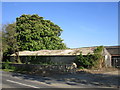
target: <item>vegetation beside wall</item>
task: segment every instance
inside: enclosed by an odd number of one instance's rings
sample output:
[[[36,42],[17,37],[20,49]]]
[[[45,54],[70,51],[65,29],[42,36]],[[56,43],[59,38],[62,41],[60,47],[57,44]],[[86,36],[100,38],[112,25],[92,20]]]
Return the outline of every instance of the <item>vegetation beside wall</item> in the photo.
[[[7,62],[3,62],[2,65],[2,69],[5,71],[15,71],[17,69],[15,67],[10,65],[11,63],[12,65],[12,62],[6,61]]]
[[[77,64],[78,68],[100,68],[103,66],[101,64],[103,63],[103,59],[102,52],[104,47],[102,46],[97,47],[94,51],[94,54],[91,54],[89,53],[85,56],[82,55],[82,53],[81,51],[80,55],[77,56],[75,61],[73,61]]]

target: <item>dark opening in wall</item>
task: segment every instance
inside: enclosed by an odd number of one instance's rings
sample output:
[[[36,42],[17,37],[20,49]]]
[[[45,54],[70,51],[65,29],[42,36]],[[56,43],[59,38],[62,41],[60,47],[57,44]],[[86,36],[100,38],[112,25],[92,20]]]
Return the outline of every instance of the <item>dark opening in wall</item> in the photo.
[[[112,61],[112,66],[115,67],[120,67],[120,56],[112,56],[112,60],[111,63]]]

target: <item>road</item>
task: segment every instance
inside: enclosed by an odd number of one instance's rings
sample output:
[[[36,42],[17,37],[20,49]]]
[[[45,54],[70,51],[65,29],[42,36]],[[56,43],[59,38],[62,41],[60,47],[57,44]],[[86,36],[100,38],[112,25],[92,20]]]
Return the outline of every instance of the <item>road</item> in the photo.
[[[48,77],[36,76],[23,74],[17,73],[8,72],[0,71],[2,74],[2,88],[83,88],[87,86],[81,85],[74,85],[74,83],[72,87],[72,85],[65,84],[65,83],[61,81],[57,81],[52,79]],[[88,85],[87,87],[89,87]]]
[[[15,73],[6,72],[2,71],[2,88],[52,88],[50,86],[43,84],[39,82],[38,84],[38,82],[34,80],[34,78],[28,75],[21,74]]]
[[[31,75],[22,74],[18,73],[8,72],[0,71],[1,74],[2,72],[2,88],[27,88],[25,89],[30,88],[35,88],[33,89],[38,88],[36,89],[40,88],[38,89],[42,88],[40,89],[45,88],[102,88],[98,86],[87,85],[81,84],[77,84],[73,82],[67,82],[56,79],[50,78],[51,77],[46,77]]]

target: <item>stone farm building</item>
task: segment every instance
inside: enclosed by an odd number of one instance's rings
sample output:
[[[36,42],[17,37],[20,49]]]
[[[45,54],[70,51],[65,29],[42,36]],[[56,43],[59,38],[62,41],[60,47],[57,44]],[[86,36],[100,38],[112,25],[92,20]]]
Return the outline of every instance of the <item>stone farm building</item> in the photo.
[[[21,51],[19,52],[19,56],[21,60],[23,63],[28,62],[33,62],[31,63],[39,62],[37,63],[41,62],[45,62],[43,63],[48,62],[52,62],[62,64],[70,64],[75,61],[76,56],[80,54],[81,51],[84,56],[88,54],[89,53],[93,54],[95,48],[98,48],[96,47],[85,47],[83,48],[72,49],[60,50],[47,50],[31,51]],[[105,47],[102,53],[102,54],[105,58],[105,66],[107,67],[111,67],[113,64],[112,65],[113,61],[112,62],[113,55],[112,57],[110,52],[107,51],[109,51],[107,47]],[[14,61],[15,54],[12,54],[11,57],[11,61]]]
[[[96,47],[92,47],[90,48],[86,48],[74,49],[60,50],[46,50],[32,51],[23,51],[19,52],[19,54],[21,61],[25,62],[26,61],[27,61],[29,56],[34,58],[35,60],[35,57],[38,61],[43,62],[49,62],[50,61],[56,63],[62,64],[66,63],[64,64],[69,64],[75,60],[77,54],[78,55],[79,55],[81,51],[83,55],[87,55],[87,53],[93,53],[93,51],[95,48]],[[10,55],[13,57],[16,55],[14,54]]]

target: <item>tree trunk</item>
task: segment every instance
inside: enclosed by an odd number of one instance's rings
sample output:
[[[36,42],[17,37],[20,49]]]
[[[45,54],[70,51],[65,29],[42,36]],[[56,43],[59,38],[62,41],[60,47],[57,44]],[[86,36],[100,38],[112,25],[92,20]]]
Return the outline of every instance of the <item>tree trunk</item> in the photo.
[[[15,52],[17,63],[21,64],[22,63],[19,56],[19,52]]]

